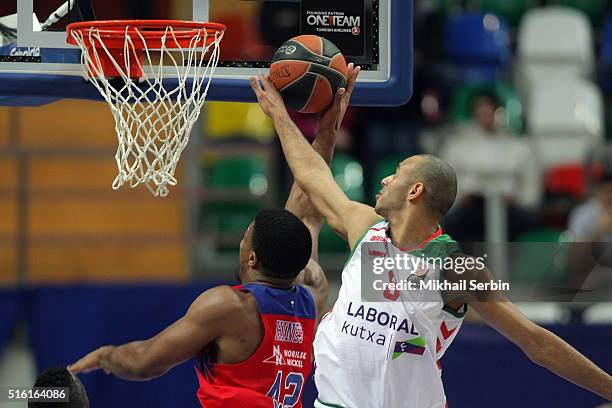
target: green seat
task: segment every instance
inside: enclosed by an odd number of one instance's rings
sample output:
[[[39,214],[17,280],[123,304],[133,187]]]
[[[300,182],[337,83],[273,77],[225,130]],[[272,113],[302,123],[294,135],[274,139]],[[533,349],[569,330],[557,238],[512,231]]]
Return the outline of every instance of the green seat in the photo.
[[[443,16],[449,16],[455,14],[461,13],[463,10],[462,0],[429,0],[430,7],[438,13]]]
[[[319,251],[329,253],[340,253],[344,252],[348,254],[349,250],[347,242],[338,236],[330,227],[326,221],[321,229],[319,236]]]
[[[258,203],[215,202],[205,204],[204,208],[207,225],[215,231],[221,233],[235,235],[237,237],[243,233],[251,222],[263,207]]]
[[[235,156],[221,159],[209,168],[204,170],[208,173],[205,178],[210,189],[242,189],[250,191],[252,195],[260,196],[265,194],[268,188],[267,177],[267,164],[261,157],[253,156]]]
[[[601,26],[604,17],[605,17],[608,6],[609,0],[556,0],[552,3],[573,8],[584,12],[591,21],[593,25],[597,27]]]
[[[562,235],[563,231],[558,229],[552,228],[538,228],[527,231],[521,234],[517,237],[517,242],[547,243],[551,243],[560,242],[562,239]]]
[[[537,5],[536,1],[532,0],[471,0],[469,4],[478,10],[491,13],[503,18],[512,26],[518,26],[522,17],[528,9]]]
[[[363,201],[365,196],[363,180],[363,173],[362,166],[351,157],[345,154],[337,154],[333,159],[331,168],[335,179],[339,186],[349,199],[356,201]],[[321,252],[348,252],[348,244],[341,238],[325,223],[322,228],[319,237],[319,246]]]
[[[387,157],[377,162],[374,167],[373,173],[372,186],[373,186],[372,191],[372,202],[375,203],[375,197],[381,189],[381,183],[384,178],[395,173],[398,165],[403,161],[406,157],[402,155],[392,155],[394,156]]]
[[[220,193],[229,195],[203,205],[203,220],[206,226],[217,233],[228,235],[235,242],[229,247],[238,248],[239,238],[256,215],[264,206],[258,198],[264,195],[268,190],[267,163],[259,156],[237,156],[219,159],[209,166],[205,166],[205,178],[208,189],[212,194]],[[231,196],[236,193],[236,197]],[[225,248],[225,244],[220,246]]]
[[[557,229],[547,228],[539,228],[522,233],[517,239],[518,244],[514,244],[514,252],[511,256],[514,260],[512,270],[512,275],[513,281],[527,284],[547,286],[547,285],[564,283],[567,278],[567,274],[568,246],[561,243],[564,241],[563,231]]]
[[[503,83],[498,83],[494,84],[471,84],[465,85],[456,90],[453,96],[451,110],[451,116],[453,120],[460,122],[466,121],[472,119],[472,100],[475,95],[482,92],[494,92],[505,111],[505,125],[511,131],[517,134],[521,134],[523,129],[522,108],[522,104],[515,90],[511,87]]]
[[[353,201],[364,201],[363,169],[360,163],[348,155],[344,154],[337,154],[333,159],[331,167],[332,172],[336,181],[344,193]]]

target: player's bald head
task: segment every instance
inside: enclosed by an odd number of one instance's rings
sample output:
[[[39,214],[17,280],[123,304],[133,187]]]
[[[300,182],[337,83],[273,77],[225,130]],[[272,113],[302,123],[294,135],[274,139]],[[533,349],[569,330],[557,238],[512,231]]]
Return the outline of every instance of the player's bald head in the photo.
[[[406,184],[413,184],[421,181],[425,187],[424,203],[427,209],[431,211],[432,215],[441,218],[448,212],[454,203],[457,193],[457,179],[455,171],[447,162],[433,155],[424,154],[413,156],[407,159],[401,164],[409,166],[409,170],[407,173]]]

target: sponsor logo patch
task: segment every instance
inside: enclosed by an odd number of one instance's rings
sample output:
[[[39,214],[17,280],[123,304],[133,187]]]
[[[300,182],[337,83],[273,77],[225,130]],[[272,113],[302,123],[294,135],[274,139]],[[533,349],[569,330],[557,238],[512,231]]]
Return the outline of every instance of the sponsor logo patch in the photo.
[[[287,366],[291,367],[304,368],[304,363],[308,357],[306,352],[297,350],[286,349],[282,349],[280,345],[273,345],[273,355],[262,361],[263,363],[270,364],[274,364],[277,366]]]
[[[293,322],[282,320],[277,320],[276,324],[276,328],[275,341],[283,342],[296,343],[302,344],[304,340],[304,337],[302,325],[300,322]]]
[[[425,351],[426,344],[424,339],[420,336],[418,337],[404,341],[395,343],[392,359],[394,360],[404,354],[423,355]]]

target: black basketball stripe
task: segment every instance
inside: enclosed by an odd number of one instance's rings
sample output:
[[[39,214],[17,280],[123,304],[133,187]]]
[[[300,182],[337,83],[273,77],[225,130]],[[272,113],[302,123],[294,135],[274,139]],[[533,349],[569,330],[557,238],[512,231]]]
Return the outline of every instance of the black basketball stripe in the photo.
[[[282,47],[274,54],[271,60],[272,63],[277,61],[292,60],[298,60],[310,62],[315,63],[322,65],[327,66],[331,63],[331,58],[326,56],[322,56],[315,53],[311,51],[300,43],[295,41],[290,40],[283,44],[283,46],[287,46],[292,45],[296,47],[296,49],[293,53],[289,54],[282,50],[287,48]]]
[[[346,80],[345,76],[340,73],[336,70],[332,68],[328,67],[318,66],[315,63],[310,65],[309,72],[315,73],[323,76],[329,80],[332,90],[333,91],[341,87],[346,86]]]
[[[320,42],[321,46],[320,44],[321,55],[323,56],[326,56],[325,51],[325,42],[326,42],[323,37],[319,37]]]
[[[337,54],[341,52],[337,47],[337,46],[330,41],[322,37],[321,36],[322,44],[322,54],[327,57],[332,58]]]
[[[308,105],[314,93],[316,86],[316,81],[320,75],[316,74],[312,74],[315,79],[315,86],[314,84],[309,95],[308,96],[304,105],[301,109],[305,109]],[[324,76],[323,78],[325,78]]]
[[[298,81],[299,81],[311,71],[312,65],[313,64],[309,64],[309,67],[305,71],[303,74],[296,78],[279,90],[279,92],[281,92],[289,86]],[[299,62],[305,62],[300,60],[299,60],[295,60]]]
[[[296,111],[302,110],[306,105],[316,84],[317,75],[308,71],[299,81],[294,81],[280,92],[288,107]]]

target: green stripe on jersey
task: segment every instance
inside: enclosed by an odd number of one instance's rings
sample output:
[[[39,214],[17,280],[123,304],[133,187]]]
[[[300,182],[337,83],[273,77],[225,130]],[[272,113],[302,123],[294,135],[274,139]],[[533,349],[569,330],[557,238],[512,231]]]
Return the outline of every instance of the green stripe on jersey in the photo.
[[[430,241],[422,248],[418,248],[410,251],[409,253],[416,256],[420,256],[430,258],[445,258],[456,252],[460,249],[459,244],[448,235],[447,234],[443,234]]]
[[[343,406],[335,404],[329,403],[323,401],[319,398],[317,397],[316,401],[323,405],[328,407],[335,408],[344,408]]]

